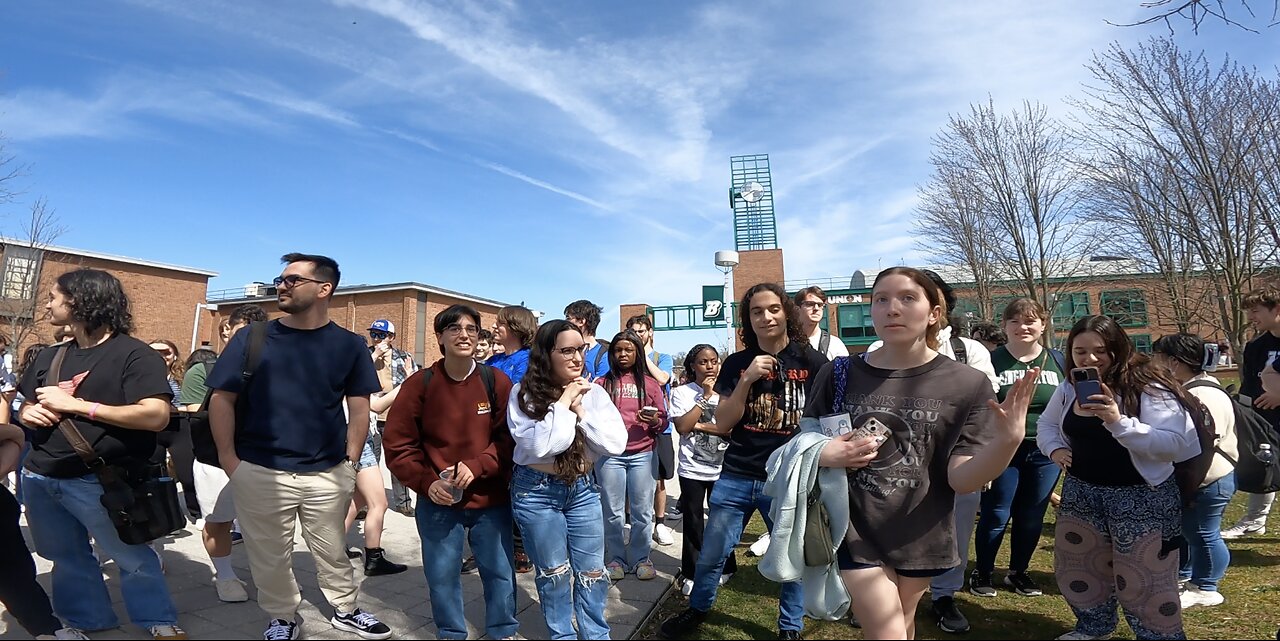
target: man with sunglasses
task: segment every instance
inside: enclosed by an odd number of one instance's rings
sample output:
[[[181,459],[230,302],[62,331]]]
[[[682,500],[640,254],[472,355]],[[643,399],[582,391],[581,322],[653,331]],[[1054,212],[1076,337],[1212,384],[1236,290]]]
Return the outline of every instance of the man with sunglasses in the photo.
[[[258,603],[271,619],[264,639],[297,639],[300,631],[296,613],[302,599],[292,569],[295,526],[297,522],[314,557],[321,591],[335,610],[331,626],[371,640],[391,637],[390,628],[356,606],[358,586],[344,547],[344,520],[355,484],[356,465],[367,437],[370,395],[381,388],[363,340],[329,320],[329,304],[341,276],[336,261],[324,256],[291,253],[281,257],[287,267],[276,280],[278,308],[287,315],[267,323],[258,361],[246,381],[241,372],[256,326],[234,335],[206,381],[214,391],[209,402],[209,416],[221,466],[228,475],[258,594]],[[343,401],[349,409],[349,418],[344,416]]]
[[[396,336],[394,323],[385,319],[374,320],[368,330],[368,335],[373,344],[370,348],[371,355],[381,388],[381,392],[385,394],[402,384],[417,368],[410,354],[394,346]],[[411,496],[408,489],[393,475],[391,481],[390,509],[409,517],[414,516]],[[377,457],[381,457],[382,449],[382,435],[387,419],[387,411],[377,414],[374,442],[374,452]]]

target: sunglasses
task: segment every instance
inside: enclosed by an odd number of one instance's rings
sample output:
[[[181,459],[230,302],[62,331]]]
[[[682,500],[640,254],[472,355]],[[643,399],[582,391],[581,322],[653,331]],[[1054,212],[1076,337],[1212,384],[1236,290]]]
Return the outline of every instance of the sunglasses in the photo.
[[[388,338],[389,334],[385,332],[377,331],[371,331],[367,334],[374,340],[380,340]]]

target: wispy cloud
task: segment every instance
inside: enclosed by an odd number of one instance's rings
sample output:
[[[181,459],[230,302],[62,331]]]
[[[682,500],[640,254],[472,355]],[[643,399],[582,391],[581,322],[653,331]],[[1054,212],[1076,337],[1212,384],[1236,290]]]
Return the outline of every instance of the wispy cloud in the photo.
[[[612,207],[583,195],[557,186],[542,180],[531,177],[523,173],[497,163],[485,161],[476,161],[482,166],[486,168],[548,191],[562,195],[604,211],[616,211]]]

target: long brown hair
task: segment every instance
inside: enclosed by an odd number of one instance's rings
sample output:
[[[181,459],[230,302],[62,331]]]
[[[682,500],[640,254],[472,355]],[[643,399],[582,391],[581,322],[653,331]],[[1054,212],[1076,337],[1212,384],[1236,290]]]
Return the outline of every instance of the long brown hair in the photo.
[[[581,334],[577,327],[565,320],[558,319],[543,324],[537,331],[530,349],[528,367],[520,384],[519,401],[521,409],[531,418],[545,417],[563,393],[563,386],[554,379],[553,356],[558,336],[566,330]],[[554,458],[555,478],[567,483],[573,483],[587,468],[585,440],[580,426],[570,447]]]
[[[931,306],[940,308],[941,312],[938,321],[926,327],[926,344],[931,350],[936,350],[940,347],[939,332],[948,325],[947,319],[949,312],[944,293],[937,283],[921,270],[909,267],[897,266],[882,271],[876,276],[872,289],[873,294],[881,279],[894,275],[901,275],[906,277],[923,289]]]
[[[180,385],[182,384],[185,371],[184,366],[184,362],[175,343],[167,339],[154,339],[148,344],[164,344],[170,349],[173,355],[173,359],[172,363],[167,363],[169,377],[176,381]]]
[[[1178,399],[1184,407],[1192,406],[1181,386],[1164,368],[1156,366],[1146,355],[1137,352],[1127,334],[1114,320],[1106,316],[1096,315],[1082,318],[1073,325],[1066,344],[1067,365],[1070,370],[1078,366],[1074,362],[1073,346],[1075,339],[1083,332],[1094,332],[1102,338],[1112,364],[1101,378],[1113,392],[1119,395],[1124,404],[1124,409],[1136,416],[1140,410],[1141,396],[1148,386],[1155,385],[1163,388]]]

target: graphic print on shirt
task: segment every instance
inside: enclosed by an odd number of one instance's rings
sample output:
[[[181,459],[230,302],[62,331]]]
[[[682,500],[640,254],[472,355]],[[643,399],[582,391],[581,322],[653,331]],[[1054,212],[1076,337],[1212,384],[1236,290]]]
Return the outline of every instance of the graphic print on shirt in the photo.
[[[710,467],[718,467],[723,464],[724,453],[730,445],[727,440],[719,436],[701,431],[695,430],[687,437],[692,443],[691,454],[692,462],[699,465]],[[701,411],[700,423],[714,423],[714,412],[718,403],[712,402],[704,397],[699,397],[695,403]]]
[[[806,404],[805,387],[809,374],[808,370],[800,369],[788,369],[781,372],[774,370],[753,385],[745,408],[743,428],[749,431],[780,435],[791,435],[799,425],[800,418]]]
[[[90,372],[86,371],[75,375],[70,380],[57,382],[58,387],[70,395],[75,396],[77,390],[82,381],[87,377]]]
[[[1027,369],[1011,369],[1001,372],[997,375],[1000,381],[1001,387],[1011,386],[1018,382],[1026,373]],[[1057,387],[1062,383],[1062,377],[1058,372],[1043,368],[1035,384]]]
[[[943,400],[917,397],[901,397],[883,394],[856,394],[846,399],[845,408],[853,418],[854,430],[863,428],[880,430],[887,428],[889,437],[879,448],[876,459],[869,465],[853,472],[850,477],[860,488],[880,498],[888,497],[899,489],[919,487],[923,478],[928,474],[928,460],[923,460],[921,453],[930,451],[930,442],[939,424]]]

